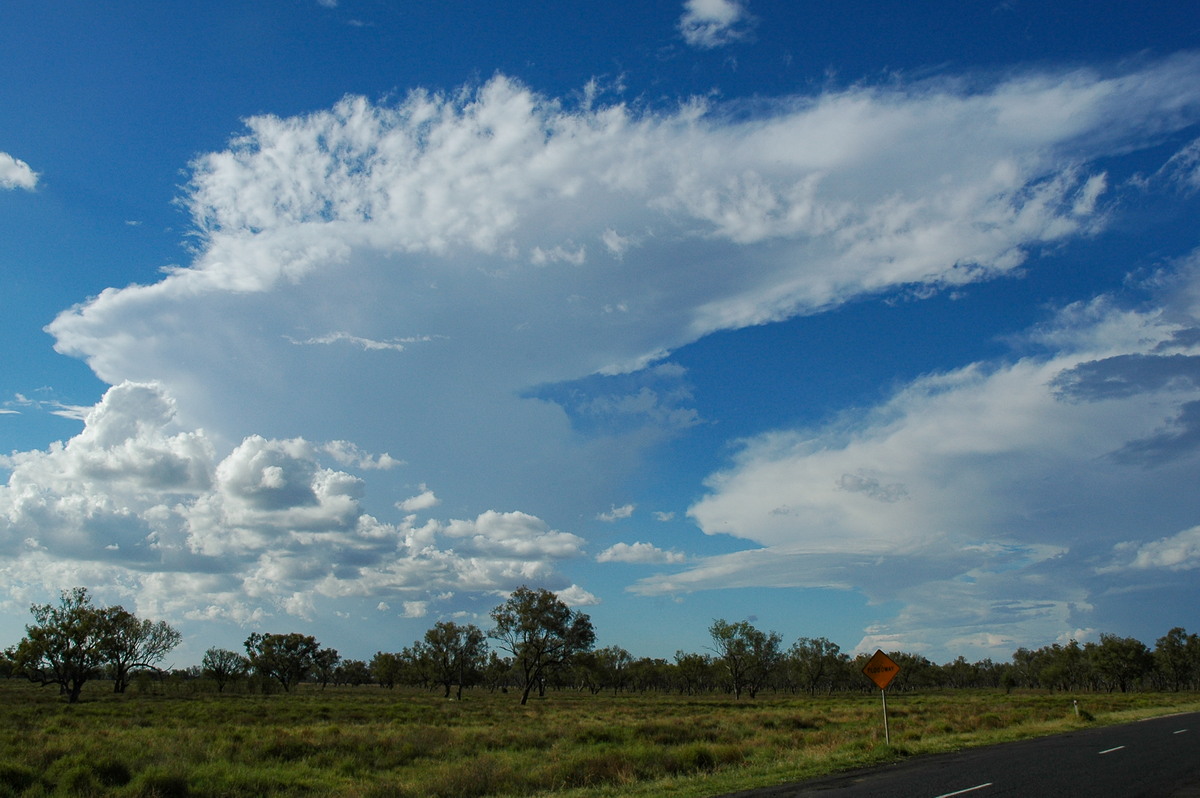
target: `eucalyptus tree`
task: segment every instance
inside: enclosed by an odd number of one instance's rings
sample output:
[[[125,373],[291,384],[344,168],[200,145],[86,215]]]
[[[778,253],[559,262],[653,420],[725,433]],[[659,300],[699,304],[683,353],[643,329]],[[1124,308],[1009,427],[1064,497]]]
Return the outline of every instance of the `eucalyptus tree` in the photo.
[[[84,683],[101,675],[106,667],[112,676],[115,692],[124,692],[133,669],[156,669],[165,655],[179,644],[181,635],[167,623],[140,619],[120,606],[106,607],[95,605],[86,588],[76,587],[69,591],[61,591],[59,605],[35,604],[30,607],[35,622],[26,627],[26,636],[14,650],[13,660],[16,670],[35,682],[58,685],[70,704],[77,702]]]
[[[57,685],[70,704],[77,702],[84,684],[100,674],[105,662],[106,623],[104,612],[93,604],[86,588],[77,587],[69,591],[61,591],[59,604],[33,604],[30,609],[35,623],[26,626],[26,636],[17,646],[13,657],[17,670],[32,681],[45,685]]]
[[[379,651],[374,656],[369,666],[371,678],[383,687],[388,688],[393,688],[400,679],[404,668],[399,654]]]
[[[202,673],[217,684],[218,692],[222,692],[226,684],[242,677],[251,669],[250,661],[244,656],[234,651],[217,647],[211,647],[205,653],[201,662]]]
[[[434,627],[425,632],[423,645],[425,654],[429,660],[435,681],[444,686],[444,697],[449,698],[452,684],[457,684],[456,698],[461,699],[464,686],[482,679],[482,671],[487,661],[486,639],[482,630],[471,623],[463,626],[450,622],[437,622]]]
[[[182,638],[179,632],[164,621],[155,621],[140,619],[120,606],[106,608],[101,611],[105,617],[106,633],[102,649],[114,682],[114,692],[125,693],[132,670],[159,670],[158,666],[169,652],[179,645]]]
[[[534,686],[544,692],[544,681],[549,672],[568,663],[576,654],[591,650],[596,636],[588,615],[572,610],[551,591],[520,586],[505,602],[493,609],[491,616],[496,625],[488,636],[498,641],[499,647],[510,653],[518,670],[522,691],[521,704],[525,705]]]
[[[842,654],[838,645],[823,637],[816,638],[800,637],[788,650],[786,656],[786,666],[796,685],[813,696],[820,688],[831,692],[838,675],[848,658]]]
[[[1194,688],[1200,680],[1200,637],[1196,634],[1188,634],[1183,627],[1174,627],[1165,635],[1157,640],[1153,653],[1156,668],[1164,680],[1175,691]]]
[[[321,647],[315,638],[298,633],[278,634],[252,633],[244,643],[248,658],[255,671],[268,680],[278,681],[286,692],[309,675],[315,667]]]
[[[1152,673],[1154,661],[1153,656],[1145,644],[1133,637],[1121,637],[1111,634],[1101,633],[1099,644],[1088,643],[1086,649],[1098,679],[1110,693],[1115,689],[1125,693]]]
[[[777,632],[763,633],[747,621],[729,622],[717,618],[709,628],[717,658],[725,667],[735,698],[740,699],[742,692],[746,692],[753,698],[770,677],[782,659],[781,645],[783,640]]]

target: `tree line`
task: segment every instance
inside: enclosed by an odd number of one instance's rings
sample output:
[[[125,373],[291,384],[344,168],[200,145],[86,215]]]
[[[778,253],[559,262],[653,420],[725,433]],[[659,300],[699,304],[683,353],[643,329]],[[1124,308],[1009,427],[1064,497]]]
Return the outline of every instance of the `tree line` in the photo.
[[[521,704],[550,690],[675,693],[693,695],[725,693],[753,698],[763,691],[813,694],[872,690],[862,673],[868,655],[851,656],[826,638],[801,637],[787,647],[779,633],[762,631],[747,621],[714,620],[708,630],[713,645],[704,653],[677,651],[672,659],[635,657],[620,646],[595,647],[595,633],[589,616],[571,609],[551,591],[522,586],[491,612],[492,627],[486,631],[471,623],[437,622],[420,639],[396,652],[378,651],[370,662],[344,658],[309,635],[254,632],[244,642],[244,653],[216,647],[207,649],[199,666],[173,672],[174,678],[203,679],[222,691],[231,684],[250,689],[291,691],[297,684],[413,686],[461,697],[464,689],[476,687],[519,694]],[[963,656],[939,665],[916,653],[890,651],[901,670],[889,690],[953,688],[1045,689],[1055,691],[1200,690],[1200,636],[1177,626],[1149,647],[1137,639],[1102,633],[1098,642],[1055,644],[1032,650],[1020,647],[1008,662],[968,662]],[[182,638],[167,622],[141,620],[123,608],[96,606],[84,587],[62,592],[58,605],[33,604],[25,638],[0,654],[0,673],[58,687],[68,702],[78,701],[83,685],[91,679],[110,678],[115,692],[124,692],[135,673],[163,674],[162,662]]]

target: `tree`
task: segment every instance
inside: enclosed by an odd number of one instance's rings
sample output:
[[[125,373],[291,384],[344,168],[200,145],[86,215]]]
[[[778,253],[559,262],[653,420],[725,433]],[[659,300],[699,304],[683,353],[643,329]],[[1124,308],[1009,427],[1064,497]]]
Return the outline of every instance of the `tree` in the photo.
[[[499,642],[500,647],[511,653],[519,670],[522,692],[521,704],[525,706],[534,684],[542,686],[549,671],[565,664],[578,653],[590,650],[594,644],[595,636],[589,616],[572,610],[553,593],[544,589],[535,590],[521,585],[507,600],[492,611],[491,616],[496,625],[489,635]]]
[[[297,633],[281,634],[270,634],[252,633],[245,642],[248,658],[253,668],[264,677],[278,681],[287,693],[292,686],[300,682],[313,670],[320,647],[319,643],[312,637]]]
[[[822,685],[832,692],[833,682],[842,660],[842,656],[838,645],[823,637],[817,638],[800,637],[788,650],[787,661],[789,669],[794,676],[797,684],[811,695],[815,694]]]
[[[169,652],[179,645],[182,639],[180,633],[164,621],[141,620],[121,607],[117,606],[101,610],[106,628],[102,649],[114,681],[114,692],[123,693],[128,684],[131,671],[135,669],[149,669],[158,670],[158,665]]]
[[[1189,635],[1183,627],[1176,627],[1157,640],[1153,654],[1157,668],[1169,685],[1176,691],[1192,686],[1200,674],[1200,636],[1193,634]]]
[[[331,682],[335,680],[337,669],[341,659],[337,650],[330,648],[319,648],[313,655],[312,673],[323,689]]]
[[[735,697],[739,699],[744,689],[753,698],[782,658],[780,648],[783,639],[777,632],[764,633],[746,621],[731,623],[717,618],[709,628],[718,657],[725,665]]]
[[[214,647],[208,649],[204,654],[201,665],[203,674],[216,682],[219,692],[223,692],[224,684],[242,677],[248,672],[251,666],[249,660],[236,652],[226,649]]]
[[[371,681],[371,672],[367,663],[361,660],[343,660],[337,665],[334,675],[334,685],[348,684],[356,687]]]
[[[473,624],[460,626],[452,622],[439,622],[424,634],[425,653],[430,661],[435,681],[443,685],[445,690],[444,697],[449,698],[452,684],[457,684],[456,698],[461,699],[463,687],[478,680],[486,663],[487,650],[484,633]]]
[[[595,651],[597,673],[602,688],[611,688],[615,693],[626,688],[629,667],[633,661],[632,655],[622,647],[613,645]]]
[[[107,638],[106,613],[93,605],[86,588],[77,587],[69,591],[61,591],[59,605],[43,604],[30,606],[35,623],[26,626],[26,637],[18,644],[14,658],[17,669],[33,681],[43,685],[57,684],[69,703],[77,703],[84,683],[99,674],[106,661],[105,645]]]
[[[686,652],[679,650],[674,654],[676,686],[679,692],[694,695],[701,692],[706,692],[712,688],[713,676],[713,664],[710,656],[703,654]]]
[[[385,688],[394,688],[396,682],[400,680],[403,668],[399,655],[380,651],[375,654],[369,666],[372,679]]]
[[[1103,681],[1110,692],[1115,688],[1123,693],[1150,673],[1153,666],[1153,658],[1148,648],[1140,641],[1132,637],[1121,638],[1115,635],[1102,633],[1099,645],[1089,644],[1087,649],[1098,677]]]

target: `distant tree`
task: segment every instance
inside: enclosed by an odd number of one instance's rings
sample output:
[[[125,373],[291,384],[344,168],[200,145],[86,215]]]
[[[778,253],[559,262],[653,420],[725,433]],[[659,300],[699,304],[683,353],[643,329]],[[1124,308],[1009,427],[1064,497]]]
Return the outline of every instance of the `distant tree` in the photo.
[[[222,692],[226,684],[242,677],[248,672],[251,666],[249,660],[237,652],[221,648],[214,647],[208,649],[204,654],[201,665],[203,675],[212,679],[217,684],[218,692]]]
[[[1153,657],[1149,649],[1140,641],[1131,637],[1122,638],[1111,634],[1101,634],[1100,644],[1088,644],[1086,649],[1095,671],[1096,676],[1110,693],[1115,689],[1125,692],[1151,674],[1153,666]]]
[[[401,670],[397,679],[404,684],[418,686],[428,690],[435,682],[435,670],[432,657],[427,647],[421,641],[415,641],[413,645],[404,648],[397,654]]]
[[[331,682],[335,680],[336,672],[341,659],[337,650],[330,648],[319,648],[314,654],[311,672],[316,681],[320,683],[323,690]]]
[[[1038,681],[1044,688],[1070,691],[1085,688],[1093,681],[1092,665],[1085,651],[1076,640],[1071,639],[1066,645],[1056,644],[1035,651],[1033,667]]]
[[[14,644],[0,653],[0,677],[5,678],[10,678],[19,674],[16,660],[17,652],[17,648]]]
[[[626,668],[626,672],[628,683],[632,689],[641,692],[669,692],[672,688],[674,681],[674,665],[663,658],[640,657],[632,660]]]
[[[114,682],[114,692],[123,693],[127,688],[131,672],[136,669],[155,670],[169,652],[179,645],[182,639],[180,633],[164,621],[153,621],[140,619],[119,606],[102,609],[106,629],[102,649]]]
[[[78,587],[68,591],[61,591],[59,605],[35,604],[30,607],[35,623],[26,626],[26,636],[16,647],[14,659],[16,668],[30,679],[43,685],[56,684],[69,703],[77,703],[84,683],[100,674],[107,660],[105,649],[108,633],[105,612],[93,604],[86,588]]]
[[[523,586],[515,590],[509,599],[492,611],[491,616],[496,625],[489,635],[499,642],[500,647],[512,654],[520,675],[522,691],[521,705],[526,704],[534,685],[541,687],[550,671],[569,662],[574,655],[592,649],[595,637],[590,618],[585,614],[573,610],[550,591]]]
[[[838,645],[823,637],[817,638],[800,637],[788,650],[786,657],[786,666],[799,688],[813,695],[820,689],[831,690],[843,656]]]
[[[764,633],[745,620],[732,623],[717,618],[709,628],[718,660],[722,662],[728,675],[735,698],[740,698],[743,691],[754,697],[781,660],[781,636],[774,632]]]
[[[502,657],[493,651],[489,651],[486,663],[483,670],[483,682],[491,693],[499,689],[506,692],[508,687],[512,682],[512,678],[514,671],[514,664],[512,659],[508,657]]]
[[[347,684],[358,687],[371,681],[371,672],[367,663],[360,660],[342,660],[335,669],[334,678],[335,685]]]
[[[403,666],[398,654],[379,651],[375,654],[369,666],[371,678],[383,687],[392,689],[401,678]]]
[[[629,668],[634,660],[630,652],[619,646],[606,646],[593,652],[595,656],[596,674],[599,680],[599,686],[603,689],[612,689],[615,693],[628,687]]]
[[[1183,627],[1175,627],[1157,640],[1153,654],[1156,668],[1162,676],[1166,684],[1176,691],[1193,687],[1200,678],[1200,636],[1187,633]]]
[[[281,634],[270,634],[252,633],[244,643],[251,666],[266,679],[278,681],[285,692],[308,676],[312,671],[321,648],[315,638],[297,633]]]
[[[708,655],[696,653],[689,653],[681,650],[676,652],[674,656],[675,668],[674,672],[676,689],[681,693],[692,695],[711,690],[713,685],[713,667],[712,658]]]
[[[449,698],[452,684],[457,684],[456,698],[461,699],[464,686],[478,681],[486,662],[487,652],[484,632],[472,624],[461,626],[452,622],[437,622],[434,627],[426,631],[424,638],[425,655],[429,658],[435,681],[444,686],[444,697]]]

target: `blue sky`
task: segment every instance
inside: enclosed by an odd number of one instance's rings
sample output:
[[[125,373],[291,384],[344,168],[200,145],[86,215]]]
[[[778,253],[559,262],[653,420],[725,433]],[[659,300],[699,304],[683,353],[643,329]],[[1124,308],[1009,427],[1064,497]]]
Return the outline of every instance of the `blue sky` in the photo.
[[[593,616],[600,640],[648,657],[705,649],[712,619],[748,620],[785,638],[827,636],[848,651],[886,648],[973,659],[1109,632],[1152,640],[1175,625],[1194,626],[1200,524],[1200,17],[1185,3],[799,3],[716,0],[638,4],[362,1],[169,2],[6,4],[0,11],[0,358],[0,638],[17,641],[29,606],[75,584],[181,628],[180,665],[195,662],[210,644],[237,648],[251,631],[304,631],[353,658],[406,646],[439,619],[488,625],[487,612],[520,583],[548,587]]]

